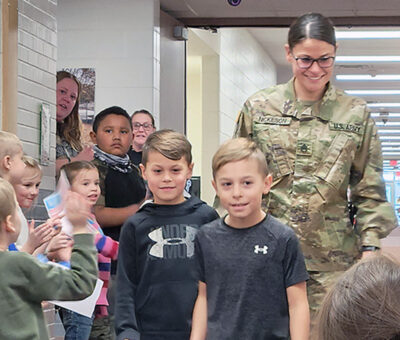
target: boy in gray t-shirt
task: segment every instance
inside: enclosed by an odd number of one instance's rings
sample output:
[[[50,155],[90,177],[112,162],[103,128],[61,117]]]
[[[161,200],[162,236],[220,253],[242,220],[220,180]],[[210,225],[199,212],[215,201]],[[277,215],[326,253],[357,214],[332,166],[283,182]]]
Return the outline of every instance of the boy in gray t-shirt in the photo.
[[[270,188],[272,179],[268,172],[265,156],[251,140],[241,138],[228,141],[222,145],[213,158],[213,185],[222,205],[229,213],[223,218],[212,222],[203,227],[196,236],[195,247],[198,266],[199,290],[193,314],[191,340],[230,340],[235,339],[258,340],[276,339],[307,340],[309,335],[309,310],[306,291],[306,281],[308,277],[298,240],[293,230],[264,212],[261,207],[263,194],[267,194]]]

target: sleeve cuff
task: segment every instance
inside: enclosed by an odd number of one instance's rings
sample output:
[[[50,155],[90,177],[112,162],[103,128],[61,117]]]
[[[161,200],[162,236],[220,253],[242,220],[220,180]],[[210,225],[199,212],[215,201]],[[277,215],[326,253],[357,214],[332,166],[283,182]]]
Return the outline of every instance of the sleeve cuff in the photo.
[[[361,246],[372,246],[376,247],[381,248],[379,233],[372,228],[369,228],[363,232],[361,236]]]

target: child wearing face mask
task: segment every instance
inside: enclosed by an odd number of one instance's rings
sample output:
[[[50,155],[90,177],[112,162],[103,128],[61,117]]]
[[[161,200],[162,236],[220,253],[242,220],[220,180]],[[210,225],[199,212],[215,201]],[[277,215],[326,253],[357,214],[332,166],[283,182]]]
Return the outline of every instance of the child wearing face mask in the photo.
[[[62,310],[64,328],[66,332],[65,336],[65,340],[109,339],[112,339],[109,316],[107,310],[108,303],[106,295],[110,275],[111,259],[116,260],[118,253],[118,242],[107,236],[105,236],[94,215],[90,214],[88,222],[95,236],[95,244],[98,251],[98,260],[99,278],[104,282],[101,293],[98,299],[93,317],[89,318],[66,309]],[[71,186],[70,190],[79,194],[93,207],[97,201],[100,195],[99,174],[96,166],[89,162],[85,161],[76,161],[64,165],[61,169],[65,174]]]

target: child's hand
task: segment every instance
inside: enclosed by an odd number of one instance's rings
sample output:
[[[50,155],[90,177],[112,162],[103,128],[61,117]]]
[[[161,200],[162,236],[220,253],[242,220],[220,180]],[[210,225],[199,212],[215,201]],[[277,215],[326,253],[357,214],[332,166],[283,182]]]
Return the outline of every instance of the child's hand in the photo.
[[[34,219],[29,224],[29,234],[27,242],[23,246],[21,250],[27,252],[31,254],[38,248],[47,242],[52,238],[53,234],[53,226],[46,222],[42,224],[35,228],[34,223]]]
[[[61,261],[69,262],[70,260],[72,249],[73,241],[70,236],[62,232],[53,237],[48,246],[47,256],[49,260],[53,260],[58,262]]]
[[[90,213],[90,206],[86,200],[80,195],[74,192],[69,191],[65,200],[65,208],[66,216],[70,222],[74,227],[73,234],[84,233],[88,233],[87,226],[87,221],[89,217]]]

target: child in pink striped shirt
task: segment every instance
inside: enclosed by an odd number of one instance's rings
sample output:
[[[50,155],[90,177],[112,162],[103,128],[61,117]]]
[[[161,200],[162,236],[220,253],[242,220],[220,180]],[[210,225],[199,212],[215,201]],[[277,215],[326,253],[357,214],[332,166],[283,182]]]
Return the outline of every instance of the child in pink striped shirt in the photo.
[[[95,242],[98,253],[98,261],[99,277],[104,283],[96,305],[95,313],[92,319],[65,309],[63,311],[63,321],[66,332],[65,340],[109,339],[112,339],[110,324],[107,309],[108,304],[107,297],[107,291],[110,275],[111,259],[116,260],[118,253],[118,242],[107,236],[106,237],[97,221],[92,213],[88,221],[95,235]],[[92,163],[85,161],[75,161],[64,165],[61,169],[64,171],[71,185],[71,191],[76,192],[83,196],[92,206],[94,206],[100,194],[99,179],[99,174],[97,168]]]

